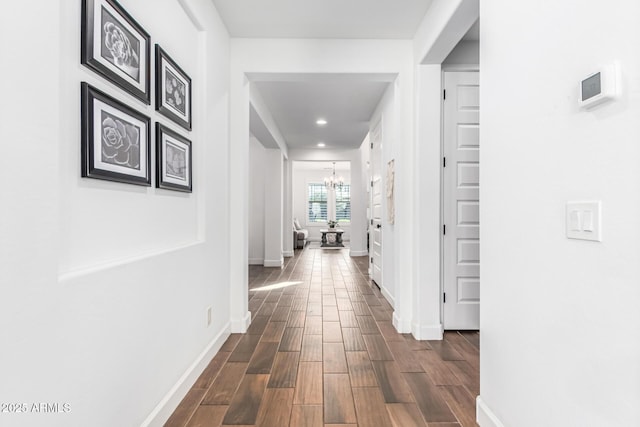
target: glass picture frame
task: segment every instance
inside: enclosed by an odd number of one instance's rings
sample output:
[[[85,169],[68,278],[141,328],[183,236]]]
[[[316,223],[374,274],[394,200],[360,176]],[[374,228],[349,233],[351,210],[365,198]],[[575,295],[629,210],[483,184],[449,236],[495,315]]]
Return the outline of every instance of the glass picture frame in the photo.
[[[155,96],[156,110],[185,129],[190,131],[192,128],[192,80],[176,62],[156,43],[155,48],[156,72],[156,92]]]
[[[82,0],[81,56],[81,63],[146,104],[150,104],[151,99],[150,80],[150,36],[126,11],[116,0]]]
[[[145,186],[151,186],[151,119],[143,114],[90,85],[85,82],[81,82],[81,130],[82,134],[81,143],[81,176],[86,177]]]
[[[191,141],[161,123],[156,122],[156,187],[171,190],[186,192],[192,192],[192,145]]]

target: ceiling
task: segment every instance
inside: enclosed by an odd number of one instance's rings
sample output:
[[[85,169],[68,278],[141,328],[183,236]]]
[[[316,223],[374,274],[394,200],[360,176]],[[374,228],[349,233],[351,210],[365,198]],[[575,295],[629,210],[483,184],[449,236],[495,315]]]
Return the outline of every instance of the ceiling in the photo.
[[[394,81],[396,75],[338,74],[311,75],[307,74],[279,74],[275,76],[248,76],[253,84],[251,89],[258,92],[289,149],[319,149],[316,145],[320,142],[326,143],[326,149],[339,148],[355,149],[360,146],[368,131],[370,119],[390,82]],[[375,39],[412,39],[433,0],[325,0],[321,1],[293,0],[212,0],[232,37],[267,38]],[[255,109],[251,108],[250,124],[252,133],[266,148],[277,148],[278,145]],[[479,34],[477,23],[464,40],[477,40]],[[315,123],[318,118],[325,118],[329,124],[320,127]]]
[[[333,162],[319,161],[293,161],[293,170],[298,171],[307,170],[305,171],[314,170],[319,170],[326,171],[328,176],[330,175],[333,169]],[[336,172],[350,172],[350,162],[346,161],[335,161]]]
[[[468,31],[462,40],[465,41],[479,41],[480,35],[480,23],[479,18],[475,23]]]
[[[321,78],[308,78],[300,81],[291,76],[292,81],[269,81],[255,82],[254,86],[262,97],[265,105],[271,114],[289,148],[318,148],[317,144],[321,142],[326,144],[326,149],[337,148],[355,149],[361,145],[369,129],[369,120],[380,101],[389,83],[385,81],[371,80],[371,75],[349,75],[335,74],[325,75]],[[254,119],[252,116],[251,131],[261,142],[259,126],[254,126]],[[321,118],[329,122],[323,126],[316,125],[316,121]]]
[[[314,0],[212,0],[232,37],[257,38],[311,38],[368,39],[412,39],[432,0]]]
[[[278,149],[279,147],[277,142],[272,135],[264,123],[255,109],[253,105],[250,105],[250,129],[251,133],[265,148],[274,149]]]

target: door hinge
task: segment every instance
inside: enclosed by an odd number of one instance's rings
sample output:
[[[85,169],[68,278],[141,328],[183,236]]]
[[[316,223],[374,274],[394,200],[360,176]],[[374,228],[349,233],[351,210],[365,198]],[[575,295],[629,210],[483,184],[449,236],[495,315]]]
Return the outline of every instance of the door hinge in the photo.
[[[370,186],[373,187],[374,185],[373,179],[371,182],[370,180]]]
[[[446,157],[443,157],[443,167],[446,167]]]
[[[443,293],[443,303],[446,303],[446,293]]]
[[[370,148],[373,149],[373,142],[370,143]]]
[[[446,235],[446,225],[443,225],[443,235]]]
[[[446,89],[444,89],[443,92],[443,99],[446,100]]]
[[[374,261],[374,259],[373,258],[374,257],[370,258],[371,260],[372,265]]]
[[[370,220],[371,225],[373,225],[373,219]]]

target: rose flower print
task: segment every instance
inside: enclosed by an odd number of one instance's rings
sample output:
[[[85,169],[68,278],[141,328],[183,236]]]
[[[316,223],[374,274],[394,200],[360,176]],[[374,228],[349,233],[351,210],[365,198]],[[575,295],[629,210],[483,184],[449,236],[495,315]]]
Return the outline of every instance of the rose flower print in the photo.
[[[107,22],[104,26],[104,33],[105,31],[104,42],[106,47],[112,56],[113,62],[117,67],[123,70],[133,77],[137,79],[139,71],[139,60],[137,55],[132,47],[129,39],[125,33],[117,26],[111,22]]]
[[[119,120],[108,117],[102,121],[103,134],[102,137],[102,161],[108,163],[114,164],[131,168],[139,169],[139,132],[133,125],[123,123]]]
[[[185,97],[186,89],[183,83],[178,81],[176,77],[172,75],[169,71],[165,83],[166,103],[183,113],[185,113]]]

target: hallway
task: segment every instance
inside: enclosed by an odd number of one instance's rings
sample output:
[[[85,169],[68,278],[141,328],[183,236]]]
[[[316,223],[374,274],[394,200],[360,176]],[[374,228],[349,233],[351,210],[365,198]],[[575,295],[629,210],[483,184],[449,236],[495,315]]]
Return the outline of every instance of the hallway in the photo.
[[[447,332],[443,341],[417,341],[407,334],[397,334],[392,325],[392,308],[367,278],[367,257],[350,258],[347,250],[317,250],[306,248],[287,260],[283,269],[251,266],[249,271],[250,293],[249,309],[254,315],[247,334],[232,334],[168,421],[165,426],[213,427],[229,425],[284,427],[321,426],[400,427],[421,426],[438,427],[475,426],[475,398],[479,393],[479,334]],[[259,288],[290,281],[289,286],[271,290]]]

